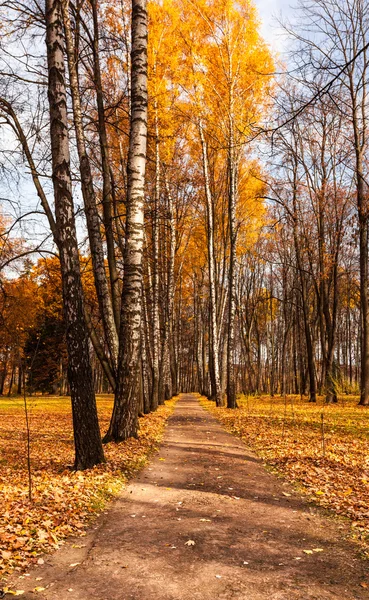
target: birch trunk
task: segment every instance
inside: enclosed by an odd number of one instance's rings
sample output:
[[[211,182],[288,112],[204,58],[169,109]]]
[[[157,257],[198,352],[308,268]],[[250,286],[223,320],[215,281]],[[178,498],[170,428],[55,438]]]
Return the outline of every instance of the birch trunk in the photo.
[[[153,221],[152,236],[153,252],[152,305],[153,349],[152,347],[153,372],[152,380],[153,382],[152,388],[151,409],[154,412],[162,399],[159,398],[160,380],[159,366],[160,342],[159,303],[159,210],[160,188],[160,152],[157,111],[157,106],[155,106],[155,187],[154,200]]]
[[[144,194],[147,140],[147,0],[132,0],[132,20],[131,103],[130,136],[127,171],[127,207],[123,289],[121,306],[120,345],[117,386],[112,417],[109,429],[103,441],[121,441],[133,436],[137,436],[138,424],[138,398],[137,400],[140,350],[142,289],[142,258],[144,242]]]
[[[228,321],[227,380],[227,408],[237,408],[236,395],[235,367],[234,363],[235,359],[234,353],[235,348],[235,323],[236,301],[236,275],[235,271],[236,263],[236,241],[237,237],[236,216],[236,166],[233,135],[233,125],[231,122],[230,131],[230,144],[228,152],[229,185],[228,200],[228,212],[229,228],[230,250],[229,268]]]
[[[142,378],[141,384],[143,400],[143,410],[144,414],[149,414],[151,409],[150,403],[149,384],[147,359],[146,346],[146,336],[145,332],[144,327],[141,327],[141,380]],[[145,308],[143,304],[142,309],[142,317],[144,321],[145,314]]]
[[[57,230],[55,220],[43,188],[41,184],[37,169],[30,150],[27,139],[19,121],[11,106],[2,98],[0,98],[0,105],[11,119],[8,122],[12,124],[14,130],[22,146],[23,151],[26,157],[36,191],[43,209],[48,220],[55,244],[58,245]],[[94,350],[97,355],[108,380],[113,390],[115,390],[115,373],[113,372],[111,360],[107,356],[94,327],[87,309],[84,305],[84,314],[87,328]]]
[[[167,302],[168,337],[168,346],[170,369],[170,391],[168,395],[171,397],[177,395],[177,364],[175,348],[174,331],[173,325],[174,311],[175,277],[175,270],[176,236],[176,218],[174,212],[174,205],[172,196],[167,179],[165,177],[165,183],[168,207],[168,217],[169,237],[170,241],[169,248],[168,273]]]
[[[96,0],[90,0],[92,9],[94,34],[93,43],[94,73],[94,81],[96,92],[96,97],[98,117],[98,128],[100,144],[102,176],[103,178],[103,197],[102,201],[106,240],[111,289],[114,314],[117,328],[119,327],[120,311],[120,301],[119,280],[116,262],[114,238],[113,225],[113,195],[112,184],[110,174],[110,161],[107,132],[106,128],[104,102],[99,54],[99,30],[97,6]]]
[[[64,316],[66,327],[66,336],[68,355],[68,370],[71,395],[75,449],[75,469],[86,469],[104,461],[104,457],[98,422],[89,351],[88,334],[84,316],[83,295],[74,214],[71,179],[65,77],[63,27],[60,0],[46,0],[45,8],[46,26],[46,38],[48,69],[48,89],[53,182],[55,201],[56,235],[60,258],[62,281]]]
[[[118,337],[114,317],[113,308],[106,275],[104,252],[100,228],[100,224],[90,163],[87,153],[83,128],[80,95],[76,65],[74,58],[75,52],[71,31],[69,12],[69,0],[63,0],[62,5],[69,75],[70,86],[72,99],[74,122],[79,160],[82,188],[93,268],[94,279],[101,317],[113,367],[112,372],[116,373],[118,357]]]
[[[214,244],[214,217],[213,202],[210,185],[209,169],[207,147],[202,125],[200,122],[199,129],[202,150],[203,168],[207,214],[207,232],[208,254],[210,314],[210,321],[211,333],[210,340],[211,346],[210,359],[212,363],[210,371],[212,382],[212,394],[217,406],[222,406],[222,396],[220,380],[219,359],[219,346],[217,320],[217,307],[216,298],[215,275],[216,270]]]

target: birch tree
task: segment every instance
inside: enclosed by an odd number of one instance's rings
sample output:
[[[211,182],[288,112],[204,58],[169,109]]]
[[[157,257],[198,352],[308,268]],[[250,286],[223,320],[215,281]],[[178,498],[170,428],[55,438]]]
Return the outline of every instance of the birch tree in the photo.
[[[142,271],[142,261],[144,238],[144,196],[147,137],[147,0],[132,0],[132,39],[131,62],[131,99],[130,136],[127,173],[127,199],[126,232],[124,260],[124,272],[119,340],[120,344],[118,368],[117,386],[112,417],[109,429],[103,441],[121,441],[137,434],[138,422],[138,369],[141,331]]]

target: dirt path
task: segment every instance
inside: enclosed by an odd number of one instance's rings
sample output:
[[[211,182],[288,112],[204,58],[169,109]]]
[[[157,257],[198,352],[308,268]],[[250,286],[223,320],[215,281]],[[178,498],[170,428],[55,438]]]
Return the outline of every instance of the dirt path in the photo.
[[[267,600],[345,600],[369,598],[369,590],[360,586],[368,576],[367,564],[355,555],[355,548],[343,540],[345,531],[340,521],[325,517],[274,476],[267,473],[260,462],[239,440],[225,432],[215,419],[200,407],[195,396],[182,395],[169,422],[162,447],[151,463],[112,506],[86,538],[75,540],[45,560],[45,564],[34,569],[30,576],[16,582],[16,587],[26,591],[22,598],[34,599],[36,595],[51,600],[70,598],[74,600],[226,600],[230,599]],[[36,586],[47,588],[37,594],[29,592]],[[323,549],[308,555],[302,550]]]

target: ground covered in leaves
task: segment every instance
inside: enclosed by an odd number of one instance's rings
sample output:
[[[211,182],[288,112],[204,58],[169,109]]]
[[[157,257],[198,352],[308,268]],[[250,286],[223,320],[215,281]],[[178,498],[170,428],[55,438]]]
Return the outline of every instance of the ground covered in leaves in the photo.
[[[297,483],[321,505],[333,510],[338,514],[349,518],[352,522],[354,536],[369,555],[369,408],[358,407],[358,397],[341,397],[337,405],[325,405],[320,398],[317,404],[309,404],[306,399],[295,396],[286,398],[280,397],[244,397],[239,398],[239,409],[235,410],[215,407],[214,403],[202,398],[202,404],[224,424],[228,430],[242,438],[247,445],[252,448],[271,466],[290,480]]]
[[[158,447],[166,421],[174,408],[175,400],[168,402],[154,413],[140,418],[139,439],[131,439],[120,444],[110,444],[105,447],[106,464],[84,472],[73,472],[68,466],[73,465],[73,440],[70,399],[57,397],[33,397],[28,399],[30,419],[32,490],[32,503],[28,497],[27,440],[23,399],[0,399],[0,576],[5,577],[14,570],[21,570],[33,562],[37,562],[39,554],[59,546],[66,537],[72,534],[83,534],[85,527],[102,509],[107,500],[114,496],[131,475],[144,465],[149,454]],[[108,425],[112,406],[112,397],[100,395],[97,399],[101,430],[105,431]]]

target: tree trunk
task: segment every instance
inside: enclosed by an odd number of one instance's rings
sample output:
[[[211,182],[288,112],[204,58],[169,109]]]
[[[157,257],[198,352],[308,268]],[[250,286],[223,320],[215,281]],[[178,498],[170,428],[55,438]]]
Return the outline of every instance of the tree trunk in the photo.
[[[94,279],[101,317],[112,363],[112,373],[116,373],[118,357],[118,337],[114,317],[113,308],[106,275],[104,251],[100,228],[100,220],[98,212],[89,158],[87,154],[83,126],[79,86],[75,58],[75,51],[71,31],[69,13],[69,0],[63,0],[62,4],[66,45],[66,52],[68,61],[70,86],[72,98],[74,122],[79,160],[82,188],[93,268]]]
[[[362,161],[360,156],[357,157],[357,197],[359,217],[359,241],[360,263],[360,301],[362,329],[361,362],[361,391],[359,404],[365,406],[369,406],[369,312],[368,289],[368,216],[367,201],[364,191],[364,183]]]
[[[173,325],[174,309],[175,279],[174,281],[175,273],[176,231],[176,220],[174,212],[174,207],[173,200],[166,176],[165,177],[165,184],[168,207],[168,216],[167,216],[169,231],[169,248],[168,271],[167,298],[168,343],[170,370],[170,397],[177,395],[177,366]]]
[[[237,408],[236,395],[235,366],[235,323],[236,301],[236,241],[237,237],[236,216],[236,168],[233,144],[233,138],[231,135],[228,160],[229,178],[228,205],[229,234],[230,244],[229,272],[228,315],[228,335],[227,358],[227,408]]]
[[[155,411],[163,399],[159,397],[160,381],[161,375],[159,371],[160,362],[159,358],[160,352],[160,332],[159,309],[159,212],[160,190],[160,151],[157,110],[157,106],[155,106],[155,178],[154,207],[152,217],[152,245],[153,249],[152,290],[152,326],[153,330],[152,343],[152,362],[153,382],[151,404],[151,410]]]
[[[22,393],[22,364],[21,359],[19,359],[18,364],[18,368],[17,387],[17,395],[21,395]]]
[[[151,408],[149,388],[149,384],[147,363],[146,344],[146,335],[143,327],[141,327],[141,380],[142,378],[141,385],[143,400],[143,410],[145,414],[150,413]],[[144,306],[142,306],[142,310],[144,314]]]
[[[13,384],[15,372],[15,366],[14,362],[13,362],[10,381],[9,383],[8,396],[9,397],[11,396]]]
[[[216,289],[215,284],[215,274],[216,270],[214,242],[214,213],[213,202],[210,185],[207,146],[202,125],[200,122],[199,129],[202,150],[203,170],[207,211],[207,231],[208,253],[209,287],[210,311],[210,323],[211,333],[210,337],[211,349],[210,356],[211,364],[212,394],[217,406],[222,406],[222,397],[220,380],[219,359],[219,347],[217,317]]]
[[[132,0],[132,24],[131,79],[132,83],[131,100],[130,135],[127,172],[128,185],[123,289],[121,306],[120,345],[117,386],[112,417],[109,429],[103,441],[121,441],[133,436],[137,436],[138,419],[137,383],[139,371],[139,355],[141,330],[142,272],[142,259],[144,240],[144,195],[147,137],[147,0]]]
[[[53,181],[55,206],[57,242],[60,256],[64,315],[66,327],[66,336],[68,355],[68,369],[71,394],[75,449],[75,469],[86,469],[104,461],[104,456],[101,442],[93,383],[93,377],[90,360],[88,334],[84,316],[83,296],[74,213],[70,167],[67,107],[65,80],[63,27],[60,0],[46,0],[46,37],[48,68],[48,92],[50,115],[50,127]]]
[[[297,265],[300,279],[302,308],[303,314],[305,336],[310,389],[310,395],[309,402],[316,403],[316,381],[315,372],[314,355],[309,318],[309,312],[306,285],[305,274],[303,267],[300,249],[298,232],[297,227],[297,176],[296,171],[297,167],[295,164],[293,196],[293,210],[292,219],[294,243]]]
[[[96,98],[98,117],[98,129],[100,145],[102,174],[103,180],[103,196],[102,200],[103,212],[107,249],[113,309],[117,328],[119,327],[120,309],[120,301],[119,280],[116,262],[113,225],[113,195],[112,184],[110,174],[110,161],[106,122],[102,84],[99,51],[99,39],[98,6],[96,0],[90,0],[92,9],[94,33],[93,42],[94,74],[94,81],[96,92]]]

